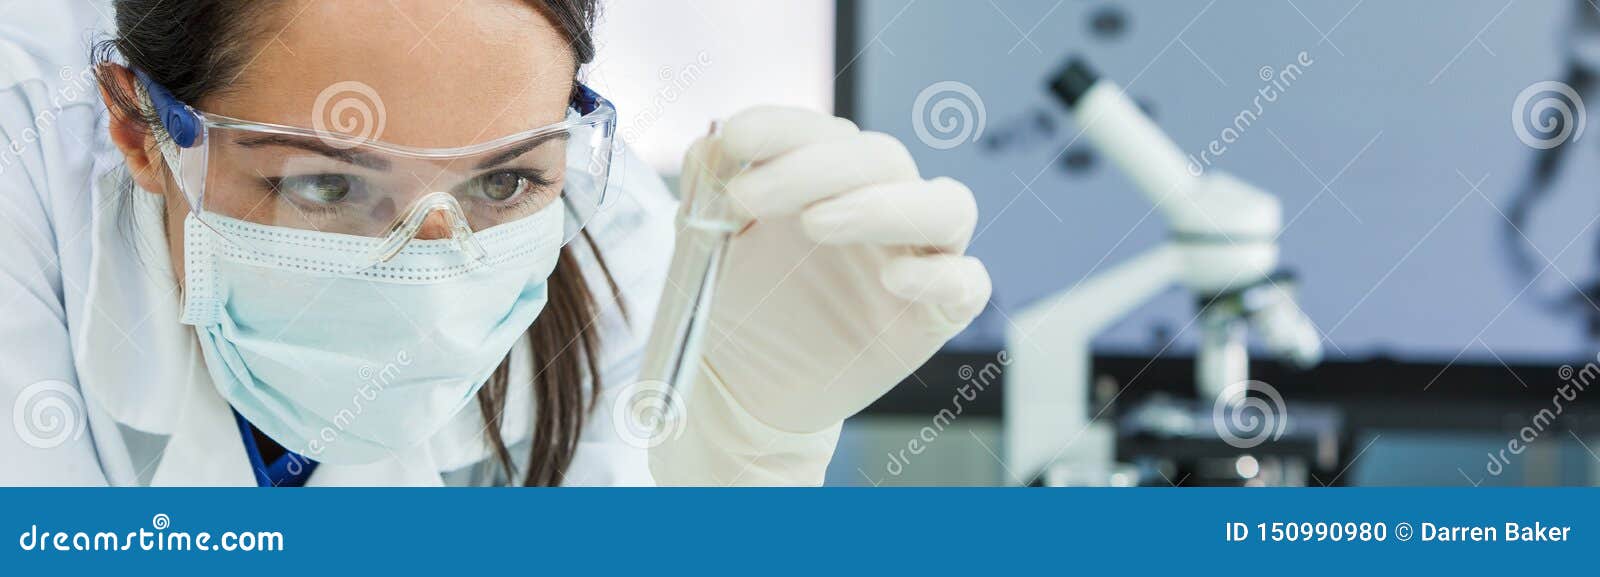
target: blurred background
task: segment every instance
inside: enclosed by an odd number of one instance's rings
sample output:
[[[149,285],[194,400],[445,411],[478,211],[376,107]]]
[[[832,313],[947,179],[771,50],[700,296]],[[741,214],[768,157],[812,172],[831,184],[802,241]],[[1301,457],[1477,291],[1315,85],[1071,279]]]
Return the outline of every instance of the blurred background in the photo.
[[[1390,0],[1153,2],[1105,0],[910,0],[749,2],[690,0],[679,2],[610,2],[601,31],[602,51],[590,77],[623,111],[622,135],[670,177],[685,146],[714,119],[755,103],[782,103],[832,111],[906,141],[927,177],[950,176],[968,183],[982,214],[971,252],[986,261],[994,280],[994,302],[974,326],[882,400],[848,423],[828,479],[832,484],[1255,485],[1589,485],[1600,481],[1600,423],[1588,381],[1600,379],[1600,256],[1599,149],[1584,131],[1600,62],[1600,8],[1585,0],[1539,2]],[[1190,242],[1140,190],[1051,83],[1076,59],[1165,130],[1195,172],[1227,173],[1278,200],[1277,269],[1261,283],[1210,292],[1117,276],[1159,247]],[[1210,353],[1255,383],[1240,390],[1199,386]],[[1309,320],[1310,343],[1275,332],[1265,314]],[[1217,322],[1218,303],[1230,305],[1233,323]],[[1223,348],[1206,339],[1237,329]]]

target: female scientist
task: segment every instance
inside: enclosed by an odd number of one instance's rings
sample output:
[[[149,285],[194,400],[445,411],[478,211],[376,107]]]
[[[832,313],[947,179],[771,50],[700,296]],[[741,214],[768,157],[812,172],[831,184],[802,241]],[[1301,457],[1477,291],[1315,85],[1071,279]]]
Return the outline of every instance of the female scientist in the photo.
[[[0,398],[13,400],[13,429],[0,435],[3,484],[213,485],[820,484],[843,421],[897,383],[978,313],[990,294],[986,270],[963,252],[977,220],[971,192],[950,179],[924,180],[899,141],[805,110],[755,108],[728,119],[717,139],[692,146],[684,172],[712,163],[748,168],[724,175],[727,197],[748,222],[731,243],[696,383],[674,433],[643,442],[618,422],[623,392],[637,382],[642,345],[668,273],[676,210],[661,180],[616,143],[615,109],[581,81],[593,53],[594,0],[343,1],[339,0],[115,0],[116,33],[81,62],[85,3],[36,11],[0,29],[0,128],[10,144],[0,162]],[[74,63],[92,72],[100,99],[63,100]]]

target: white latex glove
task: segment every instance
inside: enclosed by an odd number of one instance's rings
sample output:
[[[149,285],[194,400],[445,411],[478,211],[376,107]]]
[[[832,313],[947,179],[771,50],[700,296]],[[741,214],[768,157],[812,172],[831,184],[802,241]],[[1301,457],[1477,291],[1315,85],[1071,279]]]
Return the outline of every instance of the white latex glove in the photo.
[[[754,163],[726,182],[727,193],[754,221],[732,241],[705,337],[702,377],[689,397],[684,434],[651,450],[652,472],[662,484],[819,483],[834,448],[840,423],[897,385],[980,312],[990,296],[989,276],[979,260],[962,254],[972,236],[978,212],[969,188],[951,178],[922,179],[906,147],[889,135],[859,131],[852,122],[806,110],[759,107],[736,115],[724,125],[721,150],[729,164]],[[704,141],[690,149],[684,171],[703,165]]]

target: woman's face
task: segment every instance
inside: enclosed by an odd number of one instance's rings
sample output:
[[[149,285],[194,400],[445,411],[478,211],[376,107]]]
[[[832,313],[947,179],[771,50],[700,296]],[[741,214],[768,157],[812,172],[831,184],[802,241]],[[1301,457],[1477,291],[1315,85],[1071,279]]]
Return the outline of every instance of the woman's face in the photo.
[[[563,120],[575,71],[574,53],[561,33],[529,0],[467,0],[459,2],[428,0],[296,0],[275,6],[256,25],[257,32],[245,48],[243,67],[223,91],[191,104],[203,112],[266,123],[331,130],[410,147],[451,148],[484,142]],[[287,174],[261,174],[291,164],[278,160],[287,155],[305,157],[305,151],[271,143],[213,158],[212,163],[230,163],[233,174],[254,175],[239,182],[208,181],[208,200],[224,187],[242,193],[268,179],[279,183]],[[407,167],[407,179],[446,189],[465,186],[488,191],[489,198],[516,189],[515,176],[469,174],[455,166],[435,174],[424,164]],[[170,178],[167,183],[167,230],[174,266],[182,279],[182,223],[190,207]],[[521,161],[547,165],[563,148],[552,142],[525,156]],[[312,176],[296,187],[322,193],[349,184]],[[420,235],[425,238],[443,236],[448,229],[443,215],[435,213]],[[544,193],[559,189],[559,175],[545,174]],[[339,103],[351,106],[339,116]],[[451,183],[435,183],[443,175]]]

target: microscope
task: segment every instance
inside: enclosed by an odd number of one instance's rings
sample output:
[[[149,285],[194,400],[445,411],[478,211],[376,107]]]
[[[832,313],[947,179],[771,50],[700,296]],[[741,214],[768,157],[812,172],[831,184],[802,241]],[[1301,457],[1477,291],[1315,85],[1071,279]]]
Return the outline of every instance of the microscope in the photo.
[[[1248,338],[1253,332],[1269,353],[1305,368],[1319,363],[1322,355],[1320,333],[1295,303],[1293,278],[1279,271],[1277,238],[1282,226],[1281,206],[1275,197],[1228,174],[1192,163],[1170,138],[1114,83],[1101,78],[1082,61],[1074,58],[1049,81],[1050,93],[1069,110],[1083,137],[1127,175],[1162,216],[1171,234],[1162,244],[1031,305],[1015,316],[1005,338],[1013,361],[1007,372],[1004,417],[1007,468],[1026,482],[1038,484],[1099,485],[1133,484],[1140,472],[1118,462],[1118,429],[1092,399],[1091,344],[1095,336],[1125,315],[1177,284],[1196,297],[1199,312],[1195,324],[1200,334],[1196,363],[1197,406],[1232,411],[1251,403]],[[1157,426],[1216,438],[1228,436],[1198,410],[1176,410],[1169,407],[1146,410],[1138,417]]]

